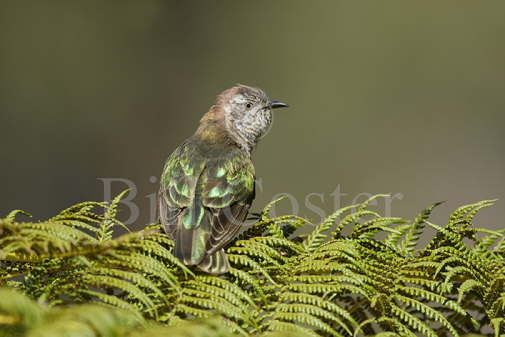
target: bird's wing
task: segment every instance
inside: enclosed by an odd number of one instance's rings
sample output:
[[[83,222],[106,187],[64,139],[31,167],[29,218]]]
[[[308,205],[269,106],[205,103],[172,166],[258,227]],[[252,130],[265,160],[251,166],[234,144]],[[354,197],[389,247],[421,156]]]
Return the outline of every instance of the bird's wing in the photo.
[[[243,221],[254,198],[254,168],[247,154],[234,147],[223,147],[212,151],[204,150],[196,143],[189,141],[180,146],[169,158],[163,172],[160,184],[159,202],[160,206],[160,218],[165,230],[175,241],[174,255],[181,259],[187,264],[199,264],[206,256],[211,255],[232,240],[240,229]]]
[[[160,182],[159,198],[159,203],[160,219],[166,232],[175,240],[177,230],[183,211],[193,205],[199,178],[204,170],[206,159],[201,156],[192,142],[186,141],[175,150],[169,157],[164,167]]]
[[[206,250],[208,255],[212,254],[224,246],[233,239],[242,226],[255,195],[255,183],[254,168],[248,155],[239,150],[235,150],[223,159],[215,160],[208,162],[202,182],[202,202],[205,207],[211,211],[210,218],[211,228],[211,232],[206,244]]]

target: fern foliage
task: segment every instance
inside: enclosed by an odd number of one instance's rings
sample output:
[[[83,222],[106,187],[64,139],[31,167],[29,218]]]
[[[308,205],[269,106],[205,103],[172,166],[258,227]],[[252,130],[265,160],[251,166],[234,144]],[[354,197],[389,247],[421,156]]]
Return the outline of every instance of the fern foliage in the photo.
[[[110,203],[88,202],[77,204],[42,222],[21,221],[27,214],[21,211],[13,211],[0,221],[0,286],[6,287],[0,293],[0,332],[7,336],[70,336],[59,331],[67,327],[76,331],[71,336],[189,336],[197,330],[200,336],[256,335],[275,336],[463,336],[471,334],[485,336],[505,336],[505,230],[492,231],[473,225],[475,213],[493,204],[492,200],[464,206],[454,211],[444,225],[432,224],[429,215],[440,203],[428,207],[411,221],[382,216],[368,207],[376,196],[361,204],[344,207],[329,216],[306,235],[298,235],[296,229],[312,226],[307,220],[294,216],[270,217],[269,210],[276,201],[268,204],[258,221],[239,236],[226,250],[232,267],[229,273],[219,276],[209,275],[183,265],[171,253],[173,244],[157,224],[148,225],[144,230],[113,237],[115,226],[123,226],[117,218],[119,196]],[[437,232],[423,247],[419,240],[428,226]]]

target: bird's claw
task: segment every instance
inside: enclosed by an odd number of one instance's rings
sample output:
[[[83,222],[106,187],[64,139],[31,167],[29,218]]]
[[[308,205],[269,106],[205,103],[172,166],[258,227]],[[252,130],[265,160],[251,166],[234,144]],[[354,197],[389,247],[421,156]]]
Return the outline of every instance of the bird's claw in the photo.
[[[247,220],[261,220],[262,216],[262,213],[260,212],[251,212],[248,217]]]

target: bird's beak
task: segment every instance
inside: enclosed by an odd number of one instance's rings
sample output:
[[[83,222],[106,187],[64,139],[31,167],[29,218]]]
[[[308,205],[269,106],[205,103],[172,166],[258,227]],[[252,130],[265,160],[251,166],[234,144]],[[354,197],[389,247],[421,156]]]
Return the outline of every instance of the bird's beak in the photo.
[[[270,108],[273,109],[285,107],[288,107],[288,105],[289,104],[278,101],[271,101],[270,104]]]

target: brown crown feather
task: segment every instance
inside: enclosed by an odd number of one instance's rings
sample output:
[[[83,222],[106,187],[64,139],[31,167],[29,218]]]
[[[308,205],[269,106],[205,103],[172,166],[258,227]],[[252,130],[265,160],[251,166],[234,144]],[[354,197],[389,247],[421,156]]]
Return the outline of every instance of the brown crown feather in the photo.
[[[260,89],[241,84],[236,84],[235,86],[225,90],[218,95],[217,95],[215,103],[209,110],[202,118],[199,122],[203,123],[211,121],[224,121],[224,111],[223,107],[232,97],[238,94],[249,94],[258,96],[267,99],[266,94]]]

